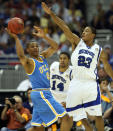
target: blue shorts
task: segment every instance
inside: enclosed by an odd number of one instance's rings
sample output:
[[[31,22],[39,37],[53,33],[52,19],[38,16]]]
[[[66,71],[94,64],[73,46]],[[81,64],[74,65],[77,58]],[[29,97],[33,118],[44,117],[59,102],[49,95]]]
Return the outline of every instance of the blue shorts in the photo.
[[[33,104],[33,109],[32,120],[31,125],[34,126],[39,126],[43,125],[45,127],[49,126],[58,120],[58,117],[63,117],[66,113],[65,109],[62,106],[62,105],[55,101],[55,100],[52,95],[50,91],[32,91],[31,93],[31,97]]]

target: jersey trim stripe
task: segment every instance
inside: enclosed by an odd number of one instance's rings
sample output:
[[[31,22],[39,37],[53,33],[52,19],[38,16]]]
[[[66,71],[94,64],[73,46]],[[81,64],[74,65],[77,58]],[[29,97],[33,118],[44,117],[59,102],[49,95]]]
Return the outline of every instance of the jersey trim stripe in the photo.
[[[32,65],[34,66],[32,72],[30,73],[25,73],[28,75],[32,75],[35,69],[36,65],[35,66],[35,62],[32,58],[31,60],[32,60],[34,64]]]
[[[41,126],[41,124],[37,123],[31,122],[31,125],[36,126]]]
[[[101,51],[101,47],[99,47],[99,50],[97,58],[97,65],[98,64]],[[94,72],[95,74],[96,76],[96,80],[98,80],[98,74],[96,73],[95,72],[97,70],[97,66],[96,64],[96,68]]]
[[[69,75],[69,79],[72,80],[72,76],[71,78],[72,74],[72,70],[71,70]]]
[[[97,59],[97,63],[98,63],[100,55],[101,49],[101,47],[99,47],[99,50]]]
[[[58,114],[55,110],[53,106],[51,104],[44,96],[43,92],[41,91],[40,93],[41,97],[48,105],[56,116],[53,120],[46,124],[46,126],[48,126],[52,124],[59,119],[57,118],[60,117],[61,117],[65,115],[66,113],[66,112],[65,110],[62,114]],[[44,122],[44,124],[45,124],[45,123]]]
[[[66,108],[67,113],[68,112],[69,112],[82,108],[86,108],[91,106],[95,106],[101,104],[100,92],[98,82],[97,85],[97,93],[98,91],[96,100],[88,102],[89,103],[85,103],[75,106],[76,107]]]

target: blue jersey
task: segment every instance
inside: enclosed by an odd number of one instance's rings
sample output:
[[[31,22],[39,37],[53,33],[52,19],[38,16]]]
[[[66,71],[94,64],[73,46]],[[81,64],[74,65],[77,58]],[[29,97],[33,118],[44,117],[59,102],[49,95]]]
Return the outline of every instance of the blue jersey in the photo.
[[[50,88],[49,71],[48,65],[46,59],[45,59],[41,56],[39,57],[43,60],[40,61],[32,58],[32,59],[34,63],[34,68],[31,74],[28,74],[30,81],[32,85],[32,89],[46,88]]]

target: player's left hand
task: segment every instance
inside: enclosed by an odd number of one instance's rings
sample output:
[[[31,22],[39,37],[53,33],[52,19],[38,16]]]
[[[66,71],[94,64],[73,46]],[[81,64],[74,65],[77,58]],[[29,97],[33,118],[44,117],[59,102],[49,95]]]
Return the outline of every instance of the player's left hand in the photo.
[[[5,28],[5,29],[8,33],[9,35],[15,39],[19,37],[15,34],[10,32],[12,31],[8,30],[8,28]]]
[[[51,10],[45,3],[46,2],[42,2],[42,6],[45,12],[50,15],[52,11]]]
[[[45,37],[45,33],[44,33],[43,29],[39,28],[41,27],[34,26],[34,30],[32,34],[38,37],[44,38]]]
[[[63,102],[61,103],[64,108],[66,108],[66,104],[67,103]]]

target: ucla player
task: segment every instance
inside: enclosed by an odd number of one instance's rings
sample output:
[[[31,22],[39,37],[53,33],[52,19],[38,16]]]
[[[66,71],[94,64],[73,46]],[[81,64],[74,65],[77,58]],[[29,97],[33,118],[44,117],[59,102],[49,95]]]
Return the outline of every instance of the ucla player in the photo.
[[[70,55],[66,52],[61,52],[59,56],[59,62],[53,62],[50,67],[50,77],[51,91],[55,99],[65,107],[66,107],[66,102],[67,94],[69,86],[69,84],[72,78],[72,68],[73,67],[69,66],[70,60]],[[67,118],[69,122],[68,123],[67,127],[69,131],[70,131],[71,127],[72,127],[73,123],[72,117],[69,117],[67,114]]]
[[[43,39],[47,40],[50,45],[50,47],[39,55],[39,48],[36,42],[32,41],[27,44],[27,52],[29,53],[30,57],[31,58],[29,58],[24,55],[24,51],[20,43],[18,36],[12,33],[8,30],[7,30],[10,35],[15,39],[16,43],[16,48],[17,54],[20,60],[20,61],[24,68],[26,72],[29,77],[32,87],[31,98],[34,106],[33,107],[33,112],[31,126],[32,124],[32,128],[29,129],[29,131],[44,131],[44,127],[47,127],[57,121],[58,117],[62,117],[62,119],[66,120],[66,115],[65,117],[66,112],[64,108],[58,103],[54,100],[52,94],[51,96],[50,88],[50,84],[49,71],[47,62],[45,58],[47,58],[57,51],[58,46],[56,42],[55,42],[51,39],[45,35],[44,31],[38,27],[34,26],[35,32],[32,34],[38,37],[45,38]],[[61,131],[67,131],[66,127],[64,123],[61,123]]]
[[[96,120],[96,126],[98,130],[99,131],[104,131],[104,123],[102,117],[100,94],[99,85],[96,80],[97,80],[97,66],[99,59],[102,63],[103,61],[104,68],[110,77],[113,79],[113,71],[111,67],[108,62],[107,56],[100,46],[96,44],[94,46],[93,43],[96,33],[95,29],[89,26],[85,28],[82,34],[82,38],[79,38],[77,35],[73,34],[63,20],[62,20],[53,13],[47,6],[43,1],[42,6],[45,12],[51,16],[54,21],[64,32],[68,40],[71,42],[72,46],[73,54],[72,52],[71,60],[73,68],[73,78],[70,84],[66,102],[66,109],[70,116],[76,116],[75,119],[77,121],[81,120],[84,125],[86,129],[86,131],[90,131],[94,130],[92,128],[86,120],[87,116],[87,114],[95,116]]]

